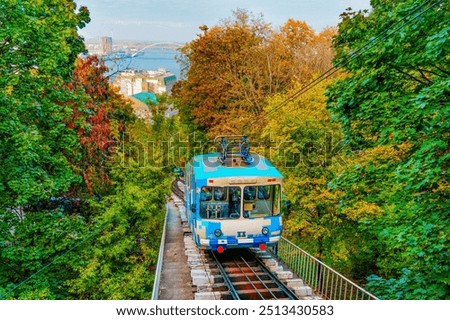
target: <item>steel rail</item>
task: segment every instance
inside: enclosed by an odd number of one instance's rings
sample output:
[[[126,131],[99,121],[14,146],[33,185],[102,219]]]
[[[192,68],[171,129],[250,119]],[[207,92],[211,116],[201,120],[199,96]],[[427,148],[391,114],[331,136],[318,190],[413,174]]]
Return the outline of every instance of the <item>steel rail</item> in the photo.
[[[256,294],[263,300],[267,300],[260,289],[256,285],[259,281],[272,297],[277,300],[279,299],[274,292],[277,288],[286,297],[291,300],[298,300],[299,298],[280,280],[264,265],[264,263],[249,250],[244,253],[250,254],[257,266],[253,268],[245,257],[241,255],[240,258],[244,264],[243,266],[235,257],[227,262],[235,263],[234,264],[252,287]],[[210,251],[213,258],[222,276],[231,296],[235,300],[242,300],[241,295],[232,280],[222,263],[219,259],[214,251]],[[255,270],[256,268],[260,268],[264,275],[268,277],[271,282],[276,285],[276,288],[270,288],[258,274]],[[243,267],[249,267],[250,272],[243,271]],[[249,275],[252,274],[256,277],[256,280],[252,280]]]
[[[210,251],[212,256],[213,257],[220,272],[225,282],[225,283],[229,290],[231,295],[234,300],[241,300],[240,296],[239,295],[230,278],[215,254],[214,251]]]
[[[181,179],[177,178],[172,183],[172,191],[176,196],[180,198],[180,200],[184,200],[184,193],[180,188],[179,189],[178,182],[181,182]]]
[[[254,275],[267,290],[271,295],[274,299],[278,300],[278,299],[273,292],[265,283],[257,274],[254,270],[242,256],[241,255],[241,259],[247,266],[252,272]],[[264,297],[263,297],[260,295],[263,300],[265,300]],[[260,267],[262,266],[258,263],[258,264]],[[259,291],[257,288],[256,291],[257,289],[259,293]]]
[[[243,270],[239,264],[238,264],[236,260],[234,260],[234,261],[236,265],[252,287],[253,287],[256,293],[260,296],[262,300],[265,300],[264,297],[260,291],[255,285],[254,283]],[[245,262],[245,261],[241,255],[241,259]],[[252,270],[250,271],[253,271],[251,267],[248,267]]]
[[[294,292],[293,292],[281,281],[268,269],[262,261],[261,259],[256,256],[255,255],[255,259],[263,270],[264,270],[274,283],[276,283],[279,288],[283,291],[290,300],[299,300],[299,299]]]

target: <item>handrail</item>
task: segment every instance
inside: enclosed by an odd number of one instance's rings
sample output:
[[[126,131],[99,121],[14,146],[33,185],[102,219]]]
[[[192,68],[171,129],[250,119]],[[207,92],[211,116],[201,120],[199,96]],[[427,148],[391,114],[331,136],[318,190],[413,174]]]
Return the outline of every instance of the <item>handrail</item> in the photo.
[[[298,276],[316,292],[325,299],[340,300],[378,300],[378,298],[353,282],[330,267],[285,238],[281,236],[276,254],[278,258],[284,262],[290,269],[297,273]]]
[[[166,229],[168,217],[168,213],[169,207],[168,203],[166,203],[166,215],[165,215],[163,231],[161,238],[160,248],[159,252],[157,265],[155,274],[155,278],[152,293],[151,300],[158,300],[159,294],[159,288],[162,269],[162,266],[164,257],[164,250],[166,233]]]

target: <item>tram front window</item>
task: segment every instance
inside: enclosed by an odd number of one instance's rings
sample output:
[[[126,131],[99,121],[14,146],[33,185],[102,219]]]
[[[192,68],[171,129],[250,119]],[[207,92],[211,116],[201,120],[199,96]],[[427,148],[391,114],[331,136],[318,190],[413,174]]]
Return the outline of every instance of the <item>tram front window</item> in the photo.
[[[280,201],[281,189],[280,185],[268,185],[264,186],[248,186],[244,187],[244,218],[252,218],[276,215],[280,214]]]
[[[229,212],[229,218],[235,219],[240,217],[241,210],[241,191],[240,187],[229,187],[229,195],[230,199],[229,204],[230,207]]]
[[[241,197],[241,191],[240,187],[202,187],[200,194],[200,216],[204,219],[236,219],[240,217]]]
[[[227,196],[227,192],[226,187],[215,187],[214,190],[214,200],[217,201],[226,201]]]

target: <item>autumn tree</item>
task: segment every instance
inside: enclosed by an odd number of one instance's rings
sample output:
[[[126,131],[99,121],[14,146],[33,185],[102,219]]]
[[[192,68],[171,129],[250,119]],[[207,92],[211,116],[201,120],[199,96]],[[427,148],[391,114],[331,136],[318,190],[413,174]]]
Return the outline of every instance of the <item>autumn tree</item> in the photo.
[[[236,131],[239,124],[229,119],[237,120],[238,116],[237,111],[242,110],[241,114],[248,112],[259,111],[261,100],[260,85],[255,89],[255,83],[259,71],[248,67],[254,60],[254,48],[261,45],[270,29],[261,19],[251,19],[250,15],[243,11],[236,11],[233,20],[225,20],[222,25],[207,29],[194,40],[183,48],[182,52],[187,58],[189,65],[186,79],[178,89],[174,91],[174,95],[182,100],[183,104],[190,108],[197,124],[204,128],[214,128],[213,134],[219,131],[228,132]]]
[[[314,31],[306,22],[289,19],[286,23],[282,25],[279,32],[275,34],[273,38],[279,39],[278,47],[285,52],[285,57],[279,62],[288,64],[283,70],[291,80],[305,84],[332,67],[332,38],[336,32],[335,28],[328,27],[317,34]]]
[[[332,191],[328,183],[335,175],[336,168],[346,165],[344,152],[342,148],[342,135],[339,125],[331,120],[330,114],[326,107],[326,98],[324,94],[327,86],[332,83],[334,79],[328,79],[279,108],[280,104],[288,99],[304,86],[299,83],[290,91],[285,94],[279,94],[269,99],[267,110],[267,124],[263,129],[262,139],[269,141],[271,146],[267,155],[284,176],[284,190],[286,197],[292,202],[292,207],[284,216],[284,236],[299,245],[310,253],[349,274],[351,267],[348,263],[342,263],[343,257],[348,259],[351,249],[345,239],[355,235],[350,223],[344,226],[344,220],[335,210],[338,200],[337,194]]]
[[[71,160],[74,171],[83,177],[84,184],[90,194],[106,192],[110,184],[109,171],[113,165],[117,165],[113,161],[121,140],[126,129],[126,125],[133,120],[131,106],[109,83],[108,79],[105,75],[107,68],[95,55],[77,59],[71,81],[66,86],[73,92],[77,100],[70,101],[72,108],[72,113],[67,119],[67,127],[76,131],[79,141],[79,146]]]
[[[258,132],[260,128],[253,128],[248,124],[263,112],[267,97],[280,92],[284,92],[293,86],[295,80],[305,83],[314,75],[320,72],[325,66],[318,66],[317,61],[327,59],[329,64],[330,55],[324,56],[317,49],[318,37],[306,23],[297,21],[291,19],[277,32],[260,17],[255,18],[245,10],[236,10],[232,18],[223,21],[220,25],[210,28],[203,26],[198,38],[186,45],[182,50],[189,68],[186,74],[186,80],[180,83],[173,93],[179,102],[181,112],[186,118],[186,122],[192,120],[212,137],[218,134],[231,133],[242,133],[245,127],[246,133]],[[328,47],[331,52],[331,41]],[[321,41],[326,36],[320,36]]]

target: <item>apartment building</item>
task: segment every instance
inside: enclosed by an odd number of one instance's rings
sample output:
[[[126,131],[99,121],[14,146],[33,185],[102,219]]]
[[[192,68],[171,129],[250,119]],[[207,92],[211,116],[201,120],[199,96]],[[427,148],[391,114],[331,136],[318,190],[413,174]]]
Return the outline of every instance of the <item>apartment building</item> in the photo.
[[[165,93],[170,94],[173,86],[176,81],[176,76],[162,68],[155,71],[153,70],[134,70],[132,69],[123,71],[116,76],[113,83],[120,89],[120,93],[126,96],[131,96],[141,92],[151,92],[157,94],[163,94]]]

